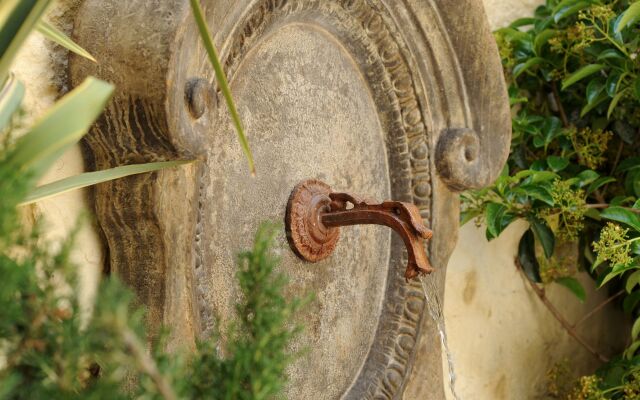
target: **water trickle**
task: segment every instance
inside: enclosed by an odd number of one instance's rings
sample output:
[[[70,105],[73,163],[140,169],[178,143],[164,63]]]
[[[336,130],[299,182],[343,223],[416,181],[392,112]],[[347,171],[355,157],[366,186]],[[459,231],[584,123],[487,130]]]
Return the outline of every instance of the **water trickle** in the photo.
[[[455,400],[460,400],[455,388],[456,380],[455,368],[452,354],[449,348],[442,306],[442,303],[439,298],[437,289],[434,284],[434,280],[427,277],[421,279],[422,286],[426,301],[428,311],[431,318],[436,325],[447,360],[449,377],[449,387],[452,395]]]

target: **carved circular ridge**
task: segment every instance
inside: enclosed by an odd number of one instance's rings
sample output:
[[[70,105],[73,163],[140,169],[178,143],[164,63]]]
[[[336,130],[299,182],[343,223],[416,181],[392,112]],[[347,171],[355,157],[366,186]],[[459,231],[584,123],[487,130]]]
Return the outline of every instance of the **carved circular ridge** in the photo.
[[[269,31],[285,24],[299,21],[316,24],[338,38],[357,60],[371,88],[381,121],[387,132],[390,170],[397,175],[391,177],[393,198],[404,201],[411,201],[417,205],[427,226],[431,226],[431,197],[433,192],[430,163],[429,133],[423,116],[423,105],[416,91],[417,74],[408,61],[413,57],[385,6],[379,0],[263,0],[257,2],[244,15],[228,40],[229,46],[223,50],[223,63],[225,71],[231,81],[242,59]],[[419,282],[404,280],[402,268],[391,266],[389,273],[385,304],[372,346],[377,354],[369,353],[362,369],[344,397],[356,399],[390,399],[402,392],[413,362],[425,307],[424,295]],[[393,255],[399,266],[406,264],[406,251],[400,246],[403,252]],[[201,302],[201,316],[208,306]]]

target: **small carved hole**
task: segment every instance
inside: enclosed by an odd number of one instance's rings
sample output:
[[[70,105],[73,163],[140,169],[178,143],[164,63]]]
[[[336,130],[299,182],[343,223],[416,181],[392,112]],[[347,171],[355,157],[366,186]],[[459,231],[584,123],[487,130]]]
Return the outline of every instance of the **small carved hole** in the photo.
[[[464,156],[466,161],[470,162],[474,160],[475,158],[473,152],[471,148],[467,147],[466,149],[465,147]]]
[[[350,202],[346,202],[345,209],[346,210],[350,210],[354,208],[354,204]]]

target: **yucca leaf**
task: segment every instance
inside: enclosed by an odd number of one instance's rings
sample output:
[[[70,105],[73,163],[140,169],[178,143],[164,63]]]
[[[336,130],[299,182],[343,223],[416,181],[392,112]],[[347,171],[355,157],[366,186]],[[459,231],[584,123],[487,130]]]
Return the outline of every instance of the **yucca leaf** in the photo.
[[[236,129],[241,146],[248,161],[251,175],[255,177],[255,167],[253,157],[247,140],[234,102],[229,87],[228,83],[220,62],[201,8],[200,4],[198,0],[190,0],[191,7],[205,48],[209,57],[211,63],[214,69],[216,78],[224,97]]]
[[[52,0],[4,0],[0,2],[0,85],[7,79],[10,67],[17,53],[24,41],[31,32],[49,5]]]
[[[8,156],[6,161],[11,167],[29,174],[34,181],[38,179],[65,151],[81,139],[95,120],[102,112],[114,88],[111,84],[89,77],[83,83],[56,103],[29,131],[16,142],[15,147]]]
[[[123,166],[100,171],[83,173],[75,176],[63,179],[35,188],[19,205],[24,205],[32,203],[54,196],[70,191],[132,175],[155,171],[162,169],[174,167],[192,162],[193,161],[167,161]]]
[[[14,75],[10,74],[9,78],[0,92],[0,131],[6,128],[10,122],[12,117],[19,108],[25,93],[24,85],[16,79]]]
[[[77,44],[64,33],[46,21],[40,20],[37,26],[37,30],[47,38],[53,41],[62,46],[70,51],[94,62],[97,62],[93,56],[87,51]]]

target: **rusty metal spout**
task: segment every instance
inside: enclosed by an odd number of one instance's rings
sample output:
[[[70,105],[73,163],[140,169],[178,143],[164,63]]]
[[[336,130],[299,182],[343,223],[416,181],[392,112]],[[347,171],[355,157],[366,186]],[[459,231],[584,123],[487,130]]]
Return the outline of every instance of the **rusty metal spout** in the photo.
[[[432,273],[433,269],[426,255],[422,240],[431,239],[432,233],[424,224],[415,205],[397,201],[386,201],[378,203],[347,193],[333,192],[329,186],[319,180],[308,180],[296,185],[288,201],[285,222],[288,241],[293,251],[301,258],[307,261],[316,262],[328,257],[334,250],[339,238],[339,227],[352,225],[369,224],[383,225],[391,228],[401,236],[408,253],[408,261],[405,273],[406,280],[412,279],[422,274]]]

